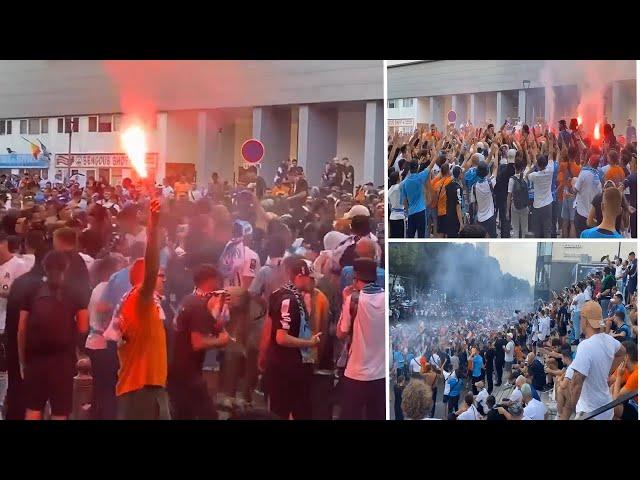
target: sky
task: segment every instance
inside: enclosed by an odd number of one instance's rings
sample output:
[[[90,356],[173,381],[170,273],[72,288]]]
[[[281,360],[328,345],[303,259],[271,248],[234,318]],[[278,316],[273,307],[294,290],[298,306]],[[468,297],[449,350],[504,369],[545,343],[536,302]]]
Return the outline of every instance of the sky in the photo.
[[[509,273],[514,276],[529,281],[530,285],[534,285],[536,260],[537,254],[537,242],[491,242],[489,245],[489,256],[496,258],[503,273]]]

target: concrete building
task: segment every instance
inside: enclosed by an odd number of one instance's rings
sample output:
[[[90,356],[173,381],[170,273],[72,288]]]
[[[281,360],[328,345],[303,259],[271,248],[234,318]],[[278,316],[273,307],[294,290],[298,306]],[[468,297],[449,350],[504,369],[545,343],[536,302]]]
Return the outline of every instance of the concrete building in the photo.
[[[260,165],[260,173],[270,186],[278,165],[286,159],[297,158],[312,185],[319,184],[325,161],[335,156],[349,157],[355,169],[355,184],[370,181],[382,185],[384,160],[383,61],[65,61],[43,60],[39,61],[0,61],[0,173],[36,171],[49,178],[66,176],[69,150],[72,172],[103,177],[113,183],[133,173],[120,141],[120,132],[135,118],[147,131],[148,167],[158,183],[167,175],[192,175],[203,186],[215,170],[225,180],[232,181],[243,163],[240,147],[249,138],[258,138],[265,146],[265,155]],[[30,142],[47,150],[34,158]],[[76,119],[70,128],[67,119]]]
[[[535,277],[534,296],[536,300],[540,298],[545,301],[553,297],[552,291],[559,291],[576,281],[586,277],[596,265],[598,269],[602,268],[602,258],[608,255],[612,261],[616,255],[626,259],[630,252],[637,252],[637,243],[633,241],[621,242],[539,242],[537,248],[536,271]]]
[[[594,114],[616,124],[616,134],[624,136],[627,118],[636,119],[636,61],[599,61],[479,60],[423,60],[419,61],[388,61],[388,126],[390,133],[399,129],[410,130],[421,124],[435,123],[441,131],[447,124],[447,114],[451,109],[457,113],[456,124],[470,121],[478,127],[492,121],[498,128],[506,119],[532,124],[576,117],[579,102],[589,96],[584,108],[598,110]]]

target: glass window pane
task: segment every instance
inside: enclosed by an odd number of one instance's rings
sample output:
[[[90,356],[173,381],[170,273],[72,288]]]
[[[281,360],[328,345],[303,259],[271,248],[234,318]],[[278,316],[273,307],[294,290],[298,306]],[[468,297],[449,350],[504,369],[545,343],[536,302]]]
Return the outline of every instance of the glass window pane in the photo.
[[[27,134],[27,120],[20,120],[20,134]]]
[[[63,133],[64,129],[64,119],[62,118],[58,118],[57,123],[57,129],[58,133]]]
[[[48,119],[41,119],[41,133],[44,134],[48,133],[48,123],[49,123]]]
[[[98,131],[101,132],[111,132],[112,130],[112,116],[110,115],[101,115],[99,116],[98,125]]]
[[[118,131],[120,130],[121,120],[121,115],[114,115],[113,120],[113,131]]]
[[[12,120],[7,120],[6,123],[6,134],[8,135],[12,134]]]
[[[34,135],[36,135],[40,133],[40,120],[38,119],[29,119],[28,124],[28,133]]]
[[[91,132],[96,132],[97,130],[97,117],[93,116],[90,116],[89,119],[89,124],[88,131]]]
[[[5,133],[5,122],[4,120],[0,120],[0,135],[4,135]]]

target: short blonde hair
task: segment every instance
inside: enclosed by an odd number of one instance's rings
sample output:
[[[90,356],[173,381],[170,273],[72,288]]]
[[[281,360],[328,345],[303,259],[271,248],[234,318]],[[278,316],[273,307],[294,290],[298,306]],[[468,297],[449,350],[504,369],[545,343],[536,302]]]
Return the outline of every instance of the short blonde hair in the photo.
[[[412,379],[405,387],[402,394],[402,401],[401,406],[403,413],[408,419],[415,420],[420,420],[428,416],[433,405],[432,394],[431,388],[422,380]]]

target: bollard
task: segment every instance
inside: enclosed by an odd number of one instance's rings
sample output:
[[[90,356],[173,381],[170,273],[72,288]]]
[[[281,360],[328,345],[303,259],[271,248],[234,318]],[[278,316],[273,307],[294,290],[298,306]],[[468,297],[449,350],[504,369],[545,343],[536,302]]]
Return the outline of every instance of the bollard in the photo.
[[[87,420],[91,419],[91,406],[93,391],[91,371],[91,364],[90,359],[85,357],[80,359],[76,365],[78,373],[74,378],[73,393],[73,407],[71,419],[76,420]]]

